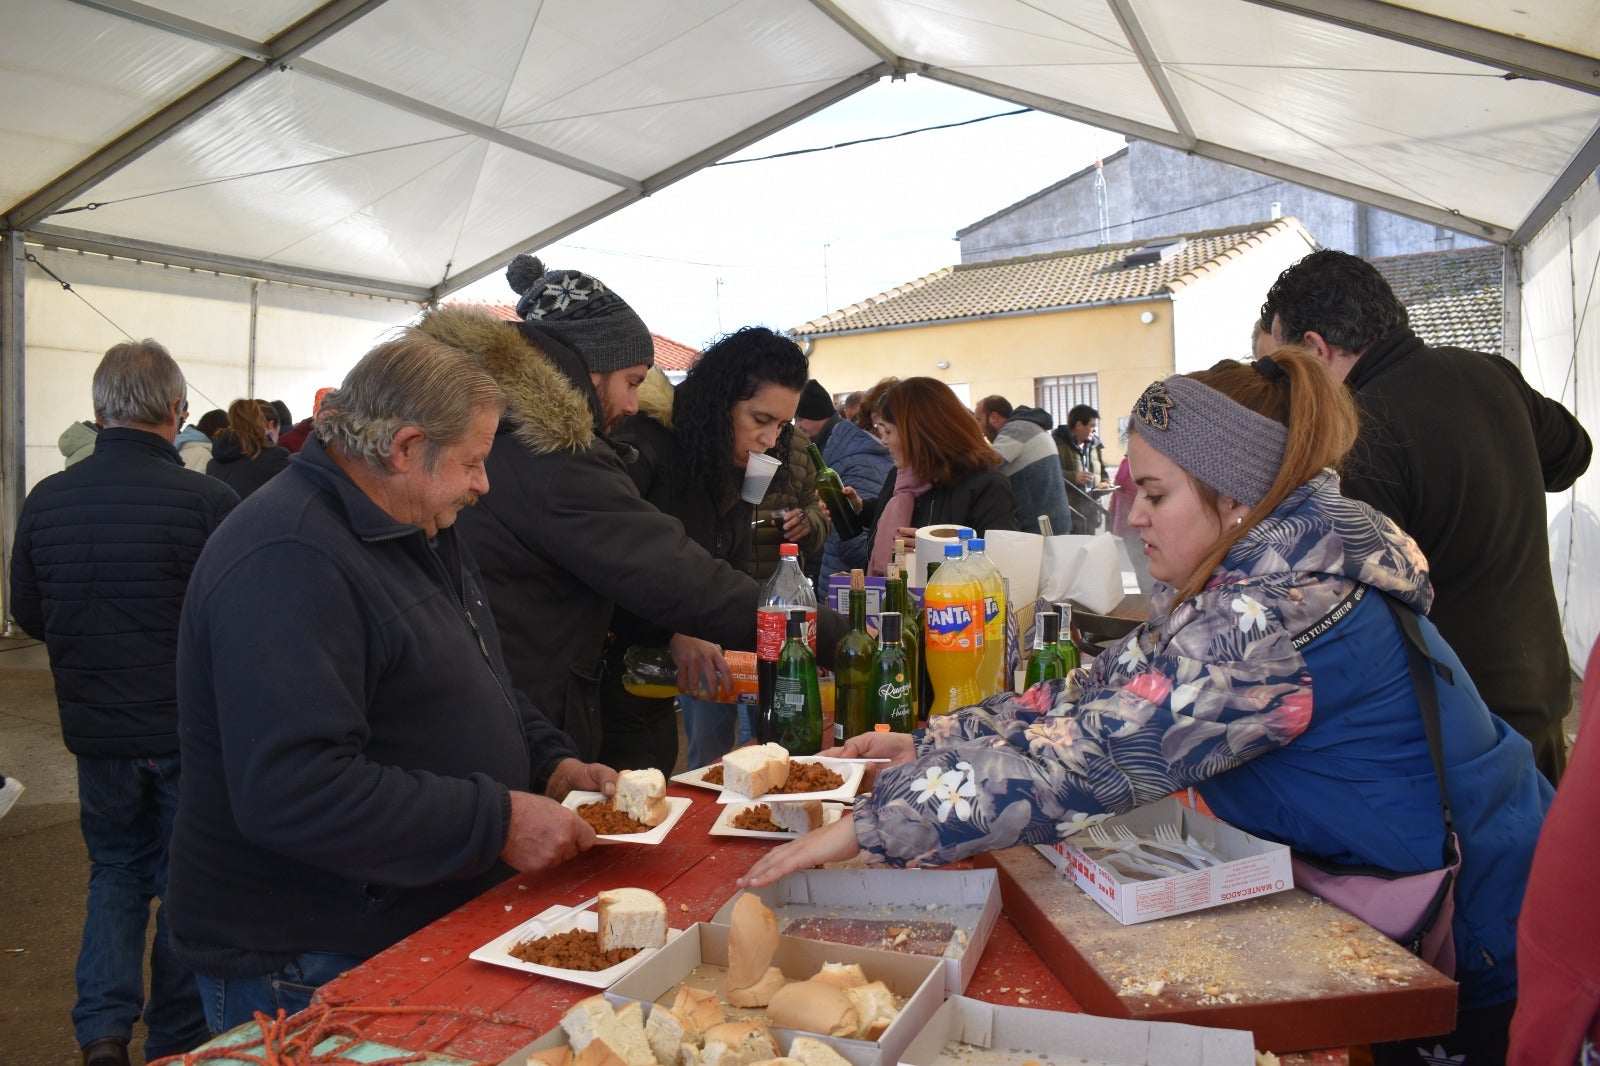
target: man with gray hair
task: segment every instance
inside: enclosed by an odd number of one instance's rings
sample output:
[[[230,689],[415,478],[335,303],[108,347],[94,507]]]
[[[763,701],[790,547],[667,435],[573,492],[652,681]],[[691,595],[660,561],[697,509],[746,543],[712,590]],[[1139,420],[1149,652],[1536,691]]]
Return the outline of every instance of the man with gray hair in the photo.
[[[207,1037],[193,975],[172,952],[165,904],[157,907],[147,1001],[142,969],[151,902],[167,898],[168,851],[180,789],[176,669],[180,616],[187,586],[204,546],[239,500],[227,485],[184,467],[172,443],[188,411],[182,370],[161,343],[148,339],[116,345],[106,353],[92,377],[93,408],[102,430],[89,457],[41,481],[27,497],[18,523],[11,575],[11,610],[18,625],[48,646],[64,741],[77,760],[81,828],[90,860],[90,880],[77,970],[73,1024],[86,1066],[126,1065],[133,1023],[144,1014],[147,1059],[187,1052]]]
[[[538,871],[570,858],[596,842],[592,828],[560,802],[572,788],[615,792],[615,772],[577,759],[571,741],[513,688],[476,562],[454,527],[458,513],[490,489],[485,467],[504,402],[497,383],[471,358],[410,328],[370,350],[320,407],[311,436],[286,470],[245,501],[196,566],[180,636],[178,694],[181,740],[189,769],[172,845],[172,936],[178,955],[197,972],[210,1027],[220,1033],[263,1013],[304,1009],[316,987],[471,899],[515,870]]]

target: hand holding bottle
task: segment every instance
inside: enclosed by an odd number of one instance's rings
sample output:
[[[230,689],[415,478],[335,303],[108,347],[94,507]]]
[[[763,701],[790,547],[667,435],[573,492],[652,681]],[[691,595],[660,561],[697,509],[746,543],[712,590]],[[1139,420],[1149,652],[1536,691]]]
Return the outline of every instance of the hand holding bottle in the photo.
[[[682,634],[674,634],[669,643],[669,649],[677,668],[678,690],[682,693],[702,699],[726,701],[730,672],[720,647],[712,643]]]

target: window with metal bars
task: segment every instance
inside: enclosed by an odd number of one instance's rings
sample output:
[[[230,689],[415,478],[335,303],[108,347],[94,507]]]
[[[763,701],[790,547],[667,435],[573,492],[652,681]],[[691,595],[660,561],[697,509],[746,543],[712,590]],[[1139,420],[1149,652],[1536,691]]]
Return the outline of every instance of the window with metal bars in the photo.
[[[1086,373],[1035,378],[1035,406],[1050,413],[1056,425],[1063,425],[1070,410],[1079,404],[1086,404],[1098,410],[1098,373]]]

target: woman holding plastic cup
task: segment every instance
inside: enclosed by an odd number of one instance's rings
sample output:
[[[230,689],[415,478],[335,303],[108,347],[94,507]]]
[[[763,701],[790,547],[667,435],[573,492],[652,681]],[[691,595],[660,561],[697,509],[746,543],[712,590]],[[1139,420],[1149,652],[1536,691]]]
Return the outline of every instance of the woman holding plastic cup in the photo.
[[[1193,785],[1222,820],[1326,864],[1413,875],[1446,869],[1445,792],[1459,845],[1453,919],[1440,918],[1441,944],[1454,948],[1459,1014],[1456,1032],[1423,1040],[1432,1058],[1475,1065],[1500,1060],[1516,995],[1515,926],[1533,849],[1551,794],[1526,741],[1489,712],[1460,662],[1423,615],[1434,595],[1416,543],[1383,514],[1341,495],[1335,468],[1356,440],[1357,416],[1349,393],[1305,349],[1283,348],[1266,358],[1158,381],[1144,391],[1132,413],[1128,458],[1139,493],[1129,517],[1157,581],[1149,619],[1074,674],[941,717],[916,736],[853,739],[842,754],[892,760],[848,816],[764,857],[743,880],[759,886],[793,869],[867,853],[871,862],[932,866],[1019,843],[1049,843],[1108,814],[1123,813]],[[1444,793],[1424,726],[1424,699],[1437,705]],[[1415,1050],[1388,1045],[1377,1061],[1420,1061]]]
[[[800,434],[790,425],[809,372],[806,357],[792,341],[766,328],[750,327],[726,336],[708,348],[675,391],[660,375],[647,380],[639,395],[639,410],[614,435],[639,453],[629,468],[645,500],[682,521],[686,535],[729,564],[762,580],[777,567],[779,540],[795,542],[807,556],[820,553],[829,528],[815,492],[815,477]],[[669,646],[677,666],[689,765],[698,767],[719,758],[735,745],[737,704],[716,701],[729,674],[719,646],[661,629],[619,610],[613,620],[616,658],[630,645]],[[636,750],[640,733],[649,735],[656,758],[647,763],[627,757],[613,766],[654,765],[670,774],[676,755],[676,725],[669,700],[642,700],[621,691],[619,670],[605,684],[603,759],[624,742]],[[784,515],[767,537],[754,523],[781,510]]]

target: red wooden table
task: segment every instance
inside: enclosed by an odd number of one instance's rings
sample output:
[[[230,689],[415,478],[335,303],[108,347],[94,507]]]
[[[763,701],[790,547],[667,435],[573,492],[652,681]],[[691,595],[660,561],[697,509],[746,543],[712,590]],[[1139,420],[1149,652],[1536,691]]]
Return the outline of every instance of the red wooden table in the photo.
[[[719,812],[714,792],[672,786],[671,794],[693,797],[694,803],[661,845],[602,844],[551,872],[512,878],[324,986],[317,995],[320,1006],[372,1007],[379,1013],[359,1018],[360,1030],[372,1040],[412,1051],[436,1051],[483,1063],[496,1063],[554,1026],[568,1007],[596,989],[470,960],[469,953],[553,904],[577,904],[603,889],[635,885],[658,893],[667,904],[670,924],[680,928],[709,918],[737,889],[735,881],[771,846],[770,842],[707,835]],[[966,994],[992,1003],[1077,1012],[1081,1007],[1009,921],[997,922]],[[1343,1052],[1299,1060],[1322,1063],[1345,1062]]]

